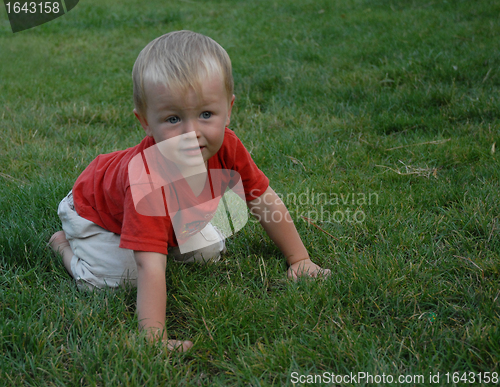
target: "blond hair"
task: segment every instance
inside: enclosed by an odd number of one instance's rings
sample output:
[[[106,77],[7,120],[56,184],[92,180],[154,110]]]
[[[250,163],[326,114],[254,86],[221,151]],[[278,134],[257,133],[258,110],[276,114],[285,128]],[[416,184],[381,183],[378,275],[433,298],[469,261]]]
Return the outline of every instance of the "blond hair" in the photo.
[[[151,84],[162,84],[171,90],[180,91],[193,88],[198,95],[202,79],[208,76],[221,75],[224,83],[229,102],[232,98],[234,85],[230,58],[225,50],[216,42],[212,39],[199,33],[184,30],[171,32],[157,38],[149,43],[140,53],[134,65],[132,74],[133,82],[133,93],[135,108],[140,114],[145,115],[147,107],[145,88],[146,83]]]

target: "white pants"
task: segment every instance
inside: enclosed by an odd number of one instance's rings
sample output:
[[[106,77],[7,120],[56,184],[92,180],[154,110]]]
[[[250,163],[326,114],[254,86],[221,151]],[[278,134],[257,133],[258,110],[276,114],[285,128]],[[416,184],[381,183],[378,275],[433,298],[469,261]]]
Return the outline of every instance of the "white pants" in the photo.
[[[71,273],[76,282],[79,289],[84,290],[108,287],[115,288],[121,286],[137,286],[137,269],[133,250],[119,248],[120,235],[113,233],[78,215],[74,208],[72,191],[59,203],[58,214],[62,222],[62,227],[74,255],[71,260]],[[206,227],[189,239],[204,238],[204,243],[199,245],[206,245],[208,241],[215,241],[207,247],[184,254],[180,253],[179,247],[169,247],[168,252],[178,262],[198,262],[203,263],[219,261],[221,253],[225,253],[225,242],[223,236],[210,222]]]

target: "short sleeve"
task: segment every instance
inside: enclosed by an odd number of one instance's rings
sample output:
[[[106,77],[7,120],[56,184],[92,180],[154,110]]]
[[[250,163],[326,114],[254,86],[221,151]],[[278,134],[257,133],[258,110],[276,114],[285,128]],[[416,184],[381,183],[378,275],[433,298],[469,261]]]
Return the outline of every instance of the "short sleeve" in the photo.
[[[225,158],[222,163],[226,168],[234,170],[240,174],[244,188],[246,201],[251,201],[261,196],[269,186],[269,180],[265,174],[258,168],[247,149],[236,135],[230,130],[226,128],[225,139],[221,156]]]

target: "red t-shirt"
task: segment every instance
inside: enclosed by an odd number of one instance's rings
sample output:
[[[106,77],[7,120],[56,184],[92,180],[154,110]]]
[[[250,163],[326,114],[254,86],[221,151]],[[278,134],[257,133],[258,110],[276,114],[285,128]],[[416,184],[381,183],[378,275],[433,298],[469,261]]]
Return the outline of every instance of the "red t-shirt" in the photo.
[[[143,154],[144,150],[156,144],[152,137],[145,137],[137,146],[124,150],[97,156],[82,173],[77,180],[73,188],[73,194],[75,209],[79,215],[112,232],[120,235],[120,247],[140,251],[148,251],[168,254],[168,247],[178,245],[169,214],[173,212],[172,205],[183,206],[181,197],[178,205],[170,200],[164,201],[172,204],[169,208],[158,216],[141,215],[136,209],[130,187],[129,170],[129,163],[137,155]],[[238,172],[243,184],[245,200],[250,201],[262,195],[269,186],[269,180],[258,168],[252,159],[249,153],[234,133],[226,127],[223,144],[220,149],[208,162],[207,168],[210,175],[212,170],[230,170]],[[198,198],[203,202],[212,190],[212,198],[215,183],[211,181],[209,186],[208,181]],[[163,197],[171,197],[167,189],[162,187]]]

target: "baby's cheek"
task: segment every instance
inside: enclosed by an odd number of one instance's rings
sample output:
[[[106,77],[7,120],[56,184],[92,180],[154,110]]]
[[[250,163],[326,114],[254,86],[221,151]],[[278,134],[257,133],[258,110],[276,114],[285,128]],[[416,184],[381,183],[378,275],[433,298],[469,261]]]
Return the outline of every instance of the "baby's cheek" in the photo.
[[[217,150],[218,151],[222,146],[224,138],[223,134],[219,139]]]
[[[224,138],[224,132],[216,131],[218,132],[213,133],[210,139],[210,142],[212,146],[216,148],[216,151],[218,151],[222,145]]]

